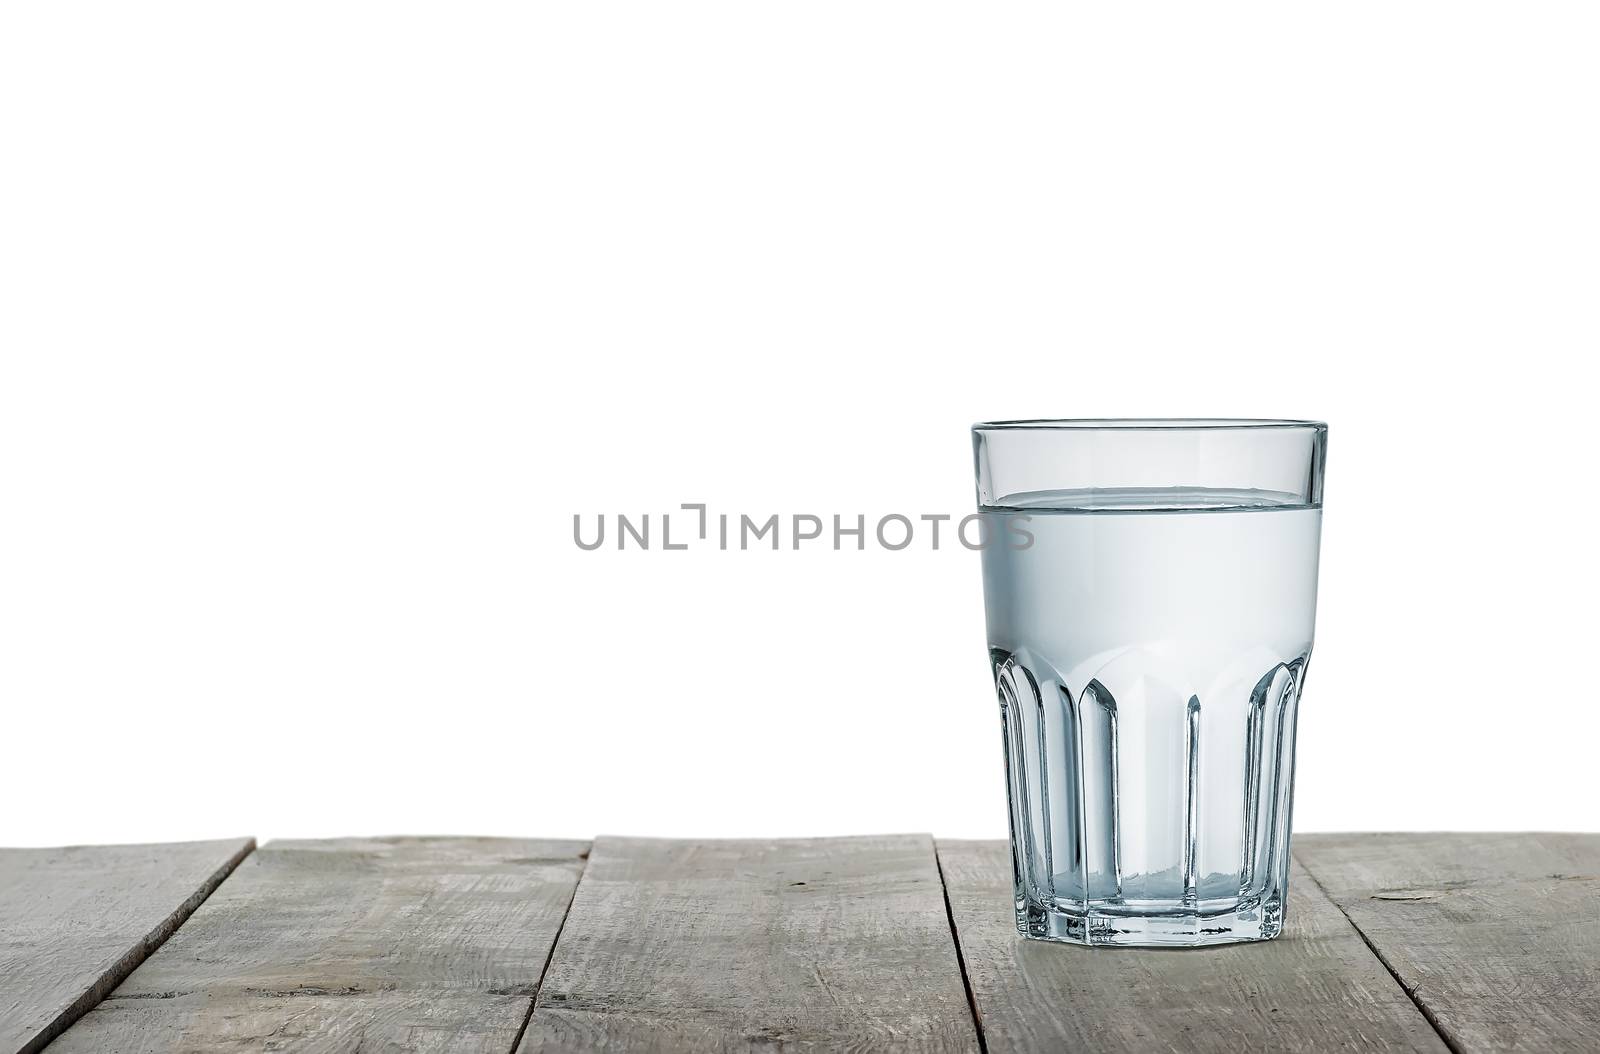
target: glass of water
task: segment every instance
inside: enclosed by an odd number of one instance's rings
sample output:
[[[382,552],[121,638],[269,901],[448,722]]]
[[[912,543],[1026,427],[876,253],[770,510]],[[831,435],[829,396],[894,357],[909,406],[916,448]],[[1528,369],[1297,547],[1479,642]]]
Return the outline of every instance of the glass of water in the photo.
[[[1003,724],[1018,928],[1027,937],[1095,945],[1202,945],[1273,938],[1282,929],[1288,881],[1296,714],[1313,640],[1326,435],[1323,423],[1281,420],[1125,419],[995,422],[973,427],[979,511],[985,524],[983,564],[988,640]]]

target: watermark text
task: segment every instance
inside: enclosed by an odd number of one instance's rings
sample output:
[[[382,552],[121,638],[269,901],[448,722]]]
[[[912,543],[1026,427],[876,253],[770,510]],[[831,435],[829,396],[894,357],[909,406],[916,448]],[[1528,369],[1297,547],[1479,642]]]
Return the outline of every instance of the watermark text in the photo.
[[[677,551],[707,547],[723,551],[827,549],[864,551],[870,547],[890,551],[924,548],[933,550],[957,546],[974,551],[1000,545],[1015,551],[1030,549],[1035,538],[1027,526],[1032,517],[1018,513],[975,513],[957,518],[948,513],[888,514],[882,516],[801,513],[756,515],[710,511],[705,503],[683,503],[677,511],[655,514],[573,514],[573,541],[580,550],[593,551],[602,549]]]

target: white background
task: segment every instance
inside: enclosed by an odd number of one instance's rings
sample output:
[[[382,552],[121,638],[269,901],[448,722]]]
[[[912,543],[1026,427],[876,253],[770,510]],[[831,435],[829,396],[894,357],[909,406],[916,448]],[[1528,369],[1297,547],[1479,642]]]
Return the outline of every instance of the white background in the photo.
[[[1596,768],[1593,378],[1600,268],[1600,12],[1592,3],[1024,4],[675,2],[661,4],[8,4],[0,26],[0,843],[371,833],[786,835],[904,830],[1000,837],[1005,816],[997,714],[985,660],[978,555],[964,550],[579,552],[572,514],[659,513],[696,500],[733,514],[969,512],[971,421],[1022,416],[1219,415],[1322,417],[1332,424],[1317,655],[1302,712],[1297,828],[1600,829]]]

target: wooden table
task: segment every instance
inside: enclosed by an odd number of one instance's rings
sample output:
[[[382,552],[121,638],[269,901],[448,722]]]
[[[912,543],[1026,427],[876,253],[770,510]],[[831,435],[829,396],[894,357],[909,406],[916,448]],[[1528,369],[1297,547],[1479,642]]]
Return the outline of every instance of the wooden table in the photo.
[[[925,835],[758,841],[689,841],[604,837],[592,842],[466,838],[276,841],[257,849],[249,839],[166,845],[0,850],[0,1051],[124,1052],[227,1051],[979,1051],[1600,1050],[1600,835],[1351,834],[1298,836],[1287,932],[1275,942],[1197,950],[1090,949],[1020,941],[1013,926],[1008,855],[1002,842],[936,841]]]

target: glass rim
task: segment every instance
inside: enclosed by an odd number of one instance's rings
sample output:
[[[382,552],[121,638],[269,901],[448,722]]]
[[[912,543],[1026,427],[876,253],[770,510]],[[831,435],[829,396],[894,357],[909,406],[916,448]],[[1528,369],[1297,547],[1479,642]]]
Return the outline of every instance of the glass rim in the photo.
[[[1172,431],[1261,430],[1265,429],[1327,431],[1326,422],[1311,420],[1238,418],[1084,418],[1080,419],[1034,419],[979,422],[972,426],[972,432],[1001,431],[1103,430],[1108,431]]]

